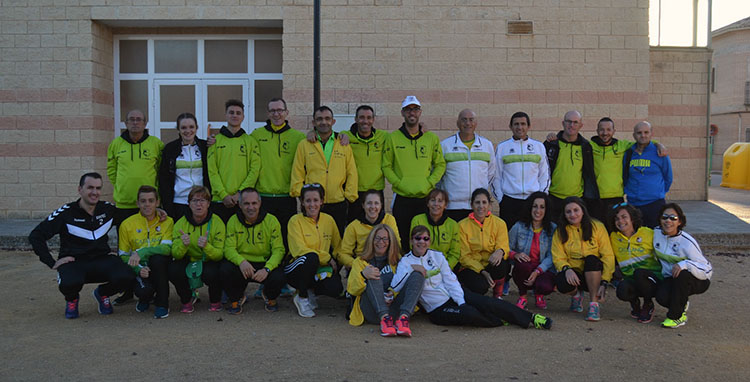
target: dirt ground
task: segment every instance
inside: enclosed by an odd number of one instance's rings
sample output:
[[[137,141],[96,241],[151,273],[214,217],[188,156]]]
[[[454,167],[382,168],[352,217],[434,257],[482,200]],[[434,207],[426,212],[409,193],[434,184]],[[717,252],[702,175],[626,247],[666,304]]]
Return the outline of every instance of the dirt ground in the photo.
[[[583,380],[708,380],[745,381],[750,379],[750,336],[746,326],[750,311],[746,291],[749,285],[750,259],[747,254],[721,254],[709,256],[715,268],[713,283],[707,293],[692,297],[688,325],[672,331],[658,326],[667,310],[657,306],[654,322],[644,325],[629,318],[629,304],[617,300],[612,289],[602,307],[602,322],[585,322],[582,314],[568,312],[569,298],[556,293],[549,298],[546,314],[555,320],[551,331],[505,327],[488,329],[434,326],[422,315],[417,314],[412,321],[413,338],[382,338],[375,326],[350,327],[344,318],[345,301],[321,298],[317,318],[307,319],[298,316],[290,298],[280,299],[280,312],[265,313],[259,300],[251,301],[241,316],[208,312],[206,303],[199,304],[192,315],[180,314],[174,292],[170,317],[157,321],[149,314],[135,312],[133,303],[115,308],[115,315],[99,316],[91,296],[92,284],[83,288],[79,319],[67,320],[63,318],[64,302],[56,287],[55,273],[39,262],[32,252],[0,252],[0,297],[4,303],[0,313],[0,380],[176,380],[180,379],[219,380],[234,378],[241,380],[398,380],[406,378],[421,380]],[[513,286],[508,300],[515,301],[517,294]]]

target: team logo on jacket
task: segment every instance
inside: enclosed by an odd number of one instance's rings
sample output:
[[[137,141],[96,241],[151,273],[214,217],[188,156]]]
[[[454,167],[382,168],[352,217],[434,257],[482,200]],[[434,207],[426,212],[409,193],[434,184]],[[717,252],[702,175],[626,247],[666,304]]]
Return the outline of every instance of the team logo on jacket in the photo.
[[[282,143],[282,149],[286,152],[288,150],[289,142],[286,141]]]
[[[533,152],[534,150],[533,151],[533,146],[532,144],[528,144],[527,147],[527,151]]]
[[[426,151],[426,149],[424,145],[420,146],[419,149],[420,155],[424,156]]]
[[[636,240],[637,243],[641,243],[643,241],[642,237],[637,237]]]
[[[510,148],[509,153],[514,153],[515,152],[514,148]]]
[[[194,155],[199,158],[201,157],[200,154],[200,150],[197,148],[195,148],[194,151]]]
[[[136,229],[136,233],[141,233],[142,231],[140,228],[138,229]]]
[[[161,226],[157,226],[155,229],[156,232],[161,232]]]
[[[244,154],[246,153],[245,145],[243,144],[241,144],[239,148],[241,153]]]
[[[672,251],[676,252],[678,251],[680,246],[679,242],[674,242],[676,243],[673,243],[671,248],[672,250]]]
[[[660,249],[660,243],[658,242],[654,244],[654,247],[658,249],[659,247]]]
[[[260,241],[264,240],[263,239],[262,231],[258,231],[256,235],[256,240]]]
[[[427,261],[428,266],[430,267],[434,267],[433,261],[432,258],[428,258]]]

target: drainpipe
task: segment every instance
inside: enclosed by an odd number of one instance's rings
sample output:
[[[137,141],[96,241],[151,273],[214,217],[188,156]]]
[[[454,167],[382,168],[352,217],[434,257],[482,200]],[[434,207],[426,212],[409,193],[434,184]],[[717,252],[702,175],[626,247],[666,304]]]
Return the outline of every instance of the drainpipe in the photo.
[[[711,163],[711,154],[709,142],[710,138],[711,111],[711,87],[712,51],[712,0],[708,0],[707,21],[707,49],[711,54],[708,59],[707,68],[707,73],[706,100],[707,104],[706,115],[706,124],[705,128],[706,134],[706,169],[704,186],[705,196],[705,200],[708,200],[709,194]],[[695,33],[697,33],[697,25],[694,24]]]

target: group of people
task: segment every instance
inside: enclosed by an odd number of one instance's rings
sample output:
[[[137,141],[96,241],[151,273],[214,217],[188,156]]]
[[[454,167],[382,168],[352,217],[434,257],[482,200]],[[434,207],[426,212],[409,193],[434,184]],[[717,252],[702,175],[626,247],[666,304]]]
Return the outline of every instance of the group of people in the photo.
[[[666,148],[651,141],[651,125],[641,121],[634,129],[635,142],[616,140],[613,120],[603,117],[590,143],[577,132],[583,125],[579,111],[565,113],[562,131],[541,143],[527,136],[532,122],[525,112],[514,113],[508,125],[514,136],[496,146],[475,132],[478,122],[474,111],[463,109],[457,119],[458,133],[441,141],[420,122],[422,104],[414,95],[402,100],[403,126],[389,134],[375,128],[375,110],[366,104],[358,107],[351,129],[336,134],[333,110],[323,105],[313,112],[313,130],[305,134],[289,126],[286,102],[279,98],[269,100],[267,125],[248,134],[242,128],[244,104],[232,99],[225,104],[227,124],[206,141],[196,137],[197,119],[188,112],[177,117],[178,139],[165,145],[147,132],[145,115],[137,109],[126,114],[126,130],[109,146],[107,174],[114,187],[114,204],[99,200],[104,179],[97,173],[85,173],[78,182],[80,199],[62,206],[34,229],[29,238],[40,260],[59,273],[59,288],[66,300],[65,317],[78,318],[78,297],[84,283],[104,282],[92,292],[102,315],[112,313],[111,296],[136,294],[139,313],[153,306],[156,319],[169,316],[169,282],[175,286],[183,313],[193,313],[199,287],[208,285],[209,311],[226,309],[233,314],[241,314],[248,282],[260,283],[266,311],[278,311],[277,299],[286,284],[296,289],[293,300],[300,317],[314,317],[318,295],[338,297],[345,293],[341,275],[346,275],[346,294],[352,298],[347,316],[351,324],[380,323],[382,336],[411,335],[409,320],[418,304],[435,324],[497,326],[510,323],[525,327],[550,328],[552,319],[526,311],[528,290],[533,290],[536,308],[546,309],[545,297],[555,290],[571,295],[571,310],[583,312],[583,292],[591,294],[586,319],[598,321],[607,286],[618,262],[625,279],[617,287],[617,297],[631,303],[633,317],[648,323],[653,315],[653,297],[669,309],[664,327],[676,327],[686,323],[687,297],[707,290],[712,270],[694,239],[682,230],[686,220],[679,207],[663,200],[673,178]],[[516,305],[502,300],[504,286],[512,278],[520,293]],[[110,255],[107,233],[115,225],[119,230],[119,259]],[[61,245],[58,261],[52,257],[45,241],[59,233]],[[385,212],[384,190],[386,178],[394,191],[392,215]],[[491,214],[492,194],[499,203],[501,216]]]

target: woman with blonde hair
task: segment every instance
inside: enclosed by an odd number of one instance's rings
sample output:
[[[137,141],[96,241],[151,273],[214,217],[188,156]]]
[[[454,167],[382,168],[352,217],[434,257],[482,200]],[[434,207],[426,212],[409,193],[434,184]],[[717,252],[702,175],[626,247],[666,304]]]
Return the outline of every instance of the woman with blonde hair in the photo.
[[[397,240],[395,231],[388,224],[379,224],[372,228],[366,239],[363,252],[352,262],[352,270],[348,278],[347,291],[355,298],[349,320],[350,325],[359,326],[365,321],[373,324],[380,323],[382,336],[411,335],[408,324],[422,290],[424,279],[418,272],[413,273],[406,281],[400,293],[394,297],[394,293],[389,288],[400,259],[400,246]],[[398,317],[395,323],[393,317]]]

